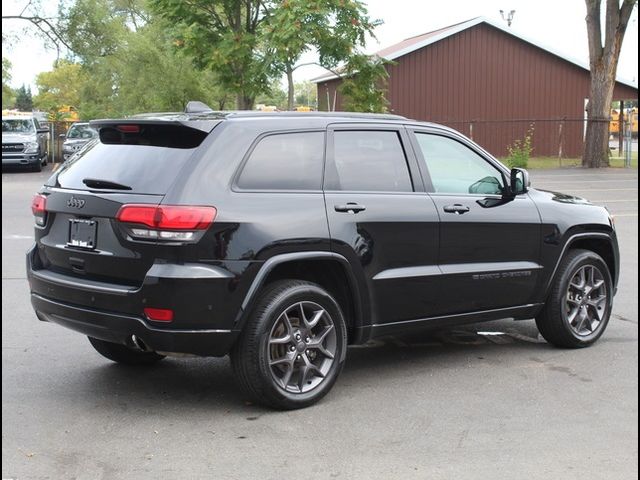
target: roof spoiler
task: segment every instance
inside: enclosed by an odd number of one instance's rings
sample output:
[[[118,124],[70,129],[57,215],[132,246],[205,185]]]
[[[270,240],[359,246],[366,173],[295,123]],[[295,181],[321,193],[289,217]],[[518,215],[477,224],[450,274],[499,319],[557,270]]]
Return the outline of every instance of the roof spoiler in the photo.
[[[170,126],[188,128],[201,131],[207,133],[211,132],[215,126],[222,121],[218,119],[212,120],[177,120],[169,118],[164,119],[160,118],[120,119],[122,120],[112,119],[102,119],[92,120],[88,123],[94,128],[99,129],[106,127],[116,127],[122,125],[141,125]]]

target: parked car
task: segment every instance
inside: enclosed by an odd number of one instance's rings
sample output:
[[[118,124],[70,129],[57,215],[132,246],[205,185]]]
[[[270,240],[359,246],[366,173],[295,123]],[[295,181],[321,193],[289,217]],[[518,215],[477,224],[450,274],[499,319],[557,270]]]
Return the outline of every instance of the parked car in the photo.
[[[31,168],[36,171],[40,171],[42,167],[47,164],[48,156],[48,143],[49,129],[40,125],[38,119],[31,115],[26,116],[12,115],[12,116],[2,116],[2,166],[8,166],[23,165]]]
[[[72,124],[66,134],[60,135],[65,139],[62,146],[63,160],[67,160],[72,155],[83,148],[86,144],[98,136],[98,132],[90,126],[88,122],[77,122]]]
[[[126,364],[153,364],[168,355],[230,356],[239,385],[253,401],[286,410],[314,404],[332,388],[346,360],[347,346],[416,328],[440,327],[505,318],[535,319],[544,338],[558,347],[576,348],[591,345],[606,331],[619,274],[619,253],[613,219],[606,209],[579,198],[531,188],[526,170],[509,170],[476,144],[450,128],[389,115],[335,113],[215,113],[206,111],[163,117],[91,121],[100,139],[58,170],[33,199],[36,245],[26,254],[32,303],[39,320],[54,322],[88,336],[93,347],[107,359]]]

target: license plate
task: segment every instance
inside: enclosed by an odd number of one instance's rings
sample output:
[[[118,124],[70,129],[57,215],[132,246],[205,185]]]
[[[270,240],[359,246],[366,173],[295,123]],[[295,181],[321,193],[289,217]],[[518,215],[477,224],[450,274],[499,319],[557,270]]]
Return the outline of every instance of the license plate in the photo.
[[[69,232],[69,240],[67,245],[70,246],[91,249],[95,248],[97,225],[96,221],[81,219],[70,219]]]

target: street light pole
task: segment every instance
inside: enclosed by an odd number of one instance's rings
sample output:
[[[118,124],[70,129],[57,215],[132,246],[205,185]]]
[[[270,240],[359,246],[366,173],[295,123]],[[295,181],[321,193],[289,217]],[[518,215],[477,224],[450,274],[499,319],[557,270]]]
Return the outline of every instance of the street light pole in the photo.
[[[515,14],[515,10],[510,10],[508,14],[505,15],[505,13],[503,10],[499,10],[503,20],[507,22],[509,28],[511,26]]]

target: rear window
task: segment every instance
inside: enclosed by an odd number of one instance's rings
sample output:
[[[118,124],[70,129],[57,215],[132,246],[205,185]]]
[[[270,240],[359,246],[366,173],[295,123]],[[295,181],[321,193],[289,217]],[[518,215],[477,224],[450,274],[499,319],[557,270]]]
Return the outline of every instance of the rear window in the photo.
[[[144,125],[142,131],[120,132],[112,128],[103,128],[100,132],[100,138],[90,142],[79,154],[70,158],[61,168],[57,177],[57,186],[70,189],[89,190],[82,180],[90,178],[131,187],[129,192],[149,194],[165,194],[182,168],[205,137],[206,133],[183,127],[169,128],[171,127],[153,128]]]
[[[237,184],[241,189],[271,190],[321,190],[324,153],[324,132],[303,132],[297,133],[275,134],[262,138],[251,153],[238,179]]]

